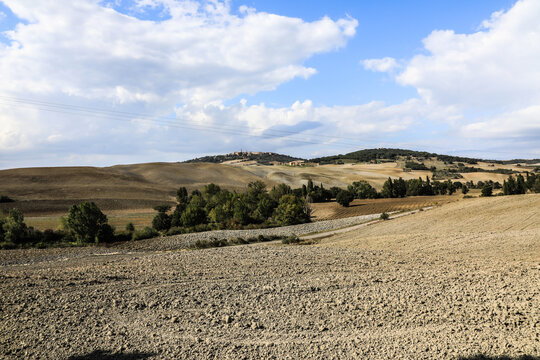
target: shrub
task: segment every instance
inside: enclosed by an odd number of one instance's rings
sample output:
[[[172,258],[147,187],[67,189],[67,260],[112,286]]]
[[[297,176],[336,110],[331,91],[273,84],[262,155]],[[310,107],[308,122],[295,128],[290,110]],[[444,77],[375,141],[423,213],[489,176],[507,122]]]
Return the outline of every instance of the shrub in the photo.
[[[1,195],[0,198],[0,203],[9,203],[14,202],[16,201],[7,196],[3,195]]]
[[[129,233],[133,233],[135,230],[134,224],[131,222],[130,222],[126,225],[125,230]]]
[[[389,220],[389,214],[385,212],[384,212],[380,215],[380,219],[383,220]]]
[[[297,244],[300,242],[300,238],[295,235],[290,235],[290,236],[282,238],[282,243],[285,244]]]
[[[146,227],[142,230],[138,230],[134,232],[132,236],[132,240],[140,240],[152,238],[159,236],[159,234],[155,229],[148,227]]]
[[[493,189],[491,184],[486,184],[482,187],[481,196],[486,197],[492,196]]]
[[[346,190],[342,190],[337,194],[336,198],[336,202],[342,206],[347,207],[348,207],[350,203],[354,200],[354,195],[350,192]]]
[[[123,242],[132,240],[133,234],[133,232],[123,231],[122,231],[114,234],[114,236],[113,241],[118,242]]]
[[[3,230],[3,237],[5,241],[10,242],[16,244],[25,242],[27,235],[28,230],[26,225],[24,222],[24,217],[22,213],[19,209],[9,209],[8,215],[4,221],[2,226]]]

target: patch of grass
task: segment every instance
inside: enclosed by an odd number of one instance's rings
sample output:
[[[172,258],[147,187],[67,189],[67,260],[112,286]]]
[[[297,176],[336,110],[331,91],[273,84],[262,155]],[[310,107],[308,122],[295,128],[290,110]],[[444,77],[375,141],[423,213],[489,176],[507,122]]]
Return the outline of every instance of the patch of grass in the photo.
[[[252,243],[256,243],[267,242],[282,238],[281,236],[277,236],[273,235],[269,236],[260,235],[256,237],[250,237],[246,239],[240,237],[236,238],[226,239],[221,239],[213,238],[209,240],[198,240],[189,248],[196,249],[203,249],[221,247],[230,246],[243,245]]]
[[[286,237],[282,239],[282,243],[285,244],[299,244],[301,240],[300,239],[300,238],[295,235],[291,235],[291,236]]]
[[[159,236],[159,234],[155,229],[148,227],[146,227],[142,230],[138,230],[134,232],[132,236],[132,240],[140,240],[147,239]]]

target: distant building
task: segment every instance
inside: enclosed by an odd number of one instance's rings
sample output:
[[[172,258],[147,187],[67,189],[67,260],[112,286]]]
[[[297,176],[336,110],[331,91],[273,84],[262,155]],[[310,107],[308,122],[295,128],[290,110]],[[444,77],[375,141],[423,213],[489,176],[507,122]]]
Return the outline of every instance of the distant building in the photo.
[[[287,164],[290,166],[302,166],[306,163],[305,162],[304,160],[294,160],[296,161],[291,161]]]

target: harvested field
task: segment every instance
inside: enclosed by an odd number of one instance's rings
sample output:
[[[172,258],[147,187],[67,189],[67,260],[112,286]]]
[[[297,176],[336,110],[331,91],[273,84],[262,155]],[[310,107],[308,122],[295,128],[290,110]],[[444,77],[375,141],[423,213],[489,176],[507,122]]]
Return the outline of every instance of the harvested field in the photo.
[[[514,360],[526,355],[536,360],[540,355],[540,195],[519,196],[463,200],[331,237],[311,246],[298,246],[270,243],[193,251],[138,251],[109,248],[90,248],[0,251],[0,315],[0,358],[76,359],[119,358],[131,359],[282,358],[336,359],[351,358],[382,359],[496,359],[503,354]]]
[[[376,199],[357,199],[352,202],[349,207],[343,207],[334,201],[325,203],[317,203],[311,204],[313,221],[344,218],[370,214],[379,214],[385,212],[408,211],[457,201],[462,198],[462,194],[456,194],[452,196],[423,196],[400,198]]]

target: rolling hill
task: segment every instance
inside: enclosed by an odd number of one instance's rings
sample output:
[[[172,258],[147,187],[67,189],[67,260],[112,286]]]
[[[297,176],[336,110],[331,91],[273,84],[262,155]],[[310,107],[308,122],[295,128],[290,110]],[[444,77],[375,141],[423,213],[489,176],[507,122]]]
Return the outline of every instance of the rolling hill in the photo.
[[[15,199],[16,203],[0,203],[0,212],[12,207],[18,207],[28,216],[60,215],[65,213],[72,204],[82,201],[94,201],[104,210],[119,210],[145,209],[151,213],[153,206],[164,203],[174,203],[176,189],[184,185],[189,191],[199,189],[210,182],[231,190],[242,191],[250,182],[261,180],[270,187],[279,183],[285,183],[293,187],[300,187],[310,179],[327,187],[335,186],[344,188],[354,181],[366,180],[379,190],[387,177],[409,179],[434,175],[430,170],[404,170],[408,158],[420,162],[427,167],[453,171],[452,176],[458,174],[461,181],[492,180],[502,182],[508,175],[493,172],[497,170],[504,172],[532,170],[539,164],[523,165],[482,162],[478,159],[458,158],[463,161],[475,162],[476,171],[459,173],[464,168],[444,161],[450,160],[439,155],[427,157],[434,154],[395,149],[374,149],[351,153],[358,159],[341,165],[333,164],[314,166],[291,166],[277,164],[260,164],[259,160],[266,163],[273,159],[289,160],[296,158],[270,153],[250,153],[261,157],[254,160],[223,163],[191,161],[184,163],[155,163],[123,165],[108,167],[49,167],[0,170],[0,194]],[[383,155],[386,161],[371,164],[368,159],[382,159]],[[239,153],[238,156],[245,160],[248,153]]]

